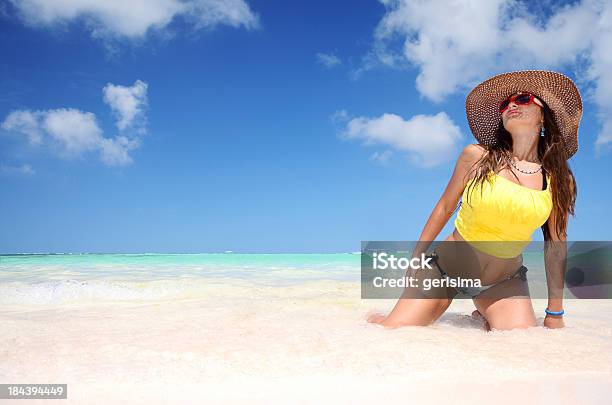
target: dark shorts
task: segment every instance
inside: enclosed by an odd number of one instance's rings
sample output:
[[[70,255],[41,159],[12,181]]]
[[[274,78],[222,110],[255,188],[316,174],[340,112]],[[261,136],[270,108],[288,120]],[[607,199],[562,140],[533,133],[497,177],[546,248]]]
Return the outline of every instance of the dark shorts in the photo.
[[[459,293],[469,296],[473,298],[483,292],[508,280],[518,278],[526,282],[527,280],[526,274],[528,270],[526,266],[522,266],[513,274],[505,279],[493,284],[479,287],[465,286],[449,287],[455,289]],[[460,284],[458,279],[450,276],[441,268],[437,260],[439,256],[434,252],[431,254],[425,256],[431,258],[433,263],[435,263],[441,275],[442,280],[446,280],[450,283],[451,280],[455,282],[456,286]]]

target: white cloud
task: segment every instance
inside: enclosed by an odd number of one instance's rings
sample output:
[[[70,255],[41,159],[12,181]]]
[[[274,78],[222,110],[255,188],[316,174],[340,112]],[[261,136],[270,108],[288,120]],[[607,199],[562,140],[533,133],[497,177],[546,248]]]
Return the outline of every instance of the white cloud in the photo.
[[[577,75],[577,81],[588,80],[594,88],[592,101],[598,106],[603,128],[595,145],[612,143],[612,75],[612,55],[609,50],[612,39],[612,1],[588,0],[559,7],[553,2],[538,3],[513,0],[430,1],[408,0],[380,0],[387,8],[375,31],[375,44],[371,52],[364,59],[363,71],[378,63],[399,67],[413,66],[419,70],[416,82],[417,90],[432,101],[439,102],[454,93],[471,89],[474,85],[492,75],[506,71],[536,68],[558,70],[588,62],[584,76]],[[533,10],[537,6],[545,7],[545,11]]]
[[[33,145],[40,144],[42,141],[42,132],[39,125],[37,115],[29,111],[12,111],[2,124],[1,128],[8,131],[14,131],[25,135],[28,139],[29,143]]]
[[[595,85],[593,95],[593,99],[598,108],[598,116],[602,124],[602,129],[598,136],[595,144],[598,151],[612,147],[612,52],[610,52],[612,41],[612,2],[608,1],[596,26],[590,28],[598,32],[593,41],[593,45],[590,54],[590,58],[591,62],[586,75],[587,79],[592,81]]]
[[[331,68],[335,66],[339,65],[342,63],[341,61],[336,55],[332,54],[320,53],[316,53],[317,61],[323,65],[327,68]]]
[[[54,110],[49,110],[37,113],[41,118],[40,127],[60,145],[62,153],[69,157],[81,155],[85,152],[97,149],[102,138],[102,131],[98,125],[94,114],[73,109],[58,109]]]
[[[26,24],[33,26],[55,26],[79,20],[85,23],[94,37],[143,38],[150,30],[161,30],[168,26],[175,18],[182,17],[190,21],[198,28],[210,28],[223,23],[235,27],[243,26],[248,29],[258,27],[259,18],[243,0],[94,0],[10,0]]]
[[[129,127],[144,123],[135,121],[143,118],[143,110],[147,103],[147,84],[137,79],[134,85],[130,87],[112,84],[110,83],[105,86],[103,90],[103,96],[104,102],[108,104],[116,115],[118,119],[117,126],[121,132]]]
[[[20,110],[11,112],[1,124],[3,130],[25,135],[28,139],[30,144],[48,144],[63,158],[73,158],[81,156],[89,152],[98,152],[103,163],[110,166],[121,166],[129,164],[133,161],[128,152],[141,146],[141,137],[146,134],[144,108],[146,101],[147,84],[139,80],[131,87],[108,84],[104,89],[104,100],[116,114],[118,119],[117,124],[119,135],[112,137],[105,137],[103,131],[98,124],[95,114],[71,108],[52,109],[40,111]]]
[[[260,26],[259,18],[257,14],[252,12],[248,4],[242,0],[196,0],[186,2],[185,4],[187,11],[192,17],[197,28],[210,28],[220,24],[224,24],[234,27],[238,27],[242,25],[249,29],[256,28]]]
[[[103,138],[100,143],[101,153],[101,160],[106,164],[110,166],[123,166],[132,163],[133,159],[129,156],[128,151],[139,147],[141,142],[137,139],[130,139],[123,136],[119,136],[113,139]]]
[[[447,161],[456,153],[462,137],[460,129],[445,112],[441,112],[435,115],[417,115],[408,120],[394,114],[384,114],[378,118],[359,117],[350,119],[341,134],[344,139],[362,140],[365,145],[384,145],[399,151],[406,152],[410,158],[415,164],[426,167],[431,167]],[[384,156],[385,160],[389,155],[378,154],[376,158]]]
[[[28,164],[23,164],[19,166],[0,165],[0,174],[13,175],[13,174],[22,175],[35,175],[35,170]]]

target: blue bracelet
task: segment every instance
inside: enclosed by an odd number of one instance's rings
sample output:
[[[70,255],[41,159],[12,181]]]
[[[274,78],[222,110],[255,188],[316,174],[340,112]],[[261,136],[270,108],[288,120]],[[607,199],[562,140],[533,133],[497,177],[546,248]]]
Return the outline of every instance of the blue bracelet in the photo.
[[[558,311],[557,312],[548,310],[548,308],[545,309],[546,314],[551,315],[559,316],[564,315],[564,310]]]

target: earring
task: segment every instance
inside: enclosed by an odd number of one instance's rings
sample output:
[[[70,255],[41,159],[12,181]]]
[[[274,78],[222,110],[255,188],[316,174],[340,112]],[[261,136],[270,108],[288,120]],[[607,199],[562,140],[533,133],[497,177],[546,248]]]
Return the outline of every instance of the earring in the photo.
[[[543,137],[545,136],[545,130],[544,126],[541,127],[540,136]]]

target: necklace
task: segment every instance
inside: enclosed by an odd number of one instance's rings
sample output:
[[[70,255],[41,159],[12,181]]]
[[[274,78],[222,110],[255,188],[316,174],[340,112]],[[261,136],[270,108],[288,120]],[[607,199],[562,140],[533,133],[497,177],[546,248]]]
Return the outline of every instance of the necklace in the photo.
[[[526,171],[519,168],[518,168],[512,160],[513,159],[509,159],[510,164],[517,170],[520,172],[524,174],[534,174],[542,170],[542,165],[539,165],[539,167],[537,170],[533,171]]]

